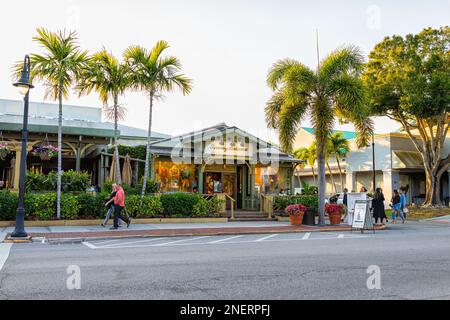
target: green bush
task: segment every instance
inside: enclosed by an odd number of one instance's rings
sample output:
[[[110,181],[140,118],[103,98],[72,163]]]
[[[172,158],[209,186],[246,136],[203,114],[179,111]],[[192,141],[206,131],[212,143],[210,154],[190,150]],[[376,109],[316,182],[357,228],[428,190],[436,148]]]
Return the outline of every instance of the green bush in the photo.
[[[15,218],[18,202],[18,198],[17,194],[13,193],[9,192],[11,191],[3,190],[5,191],[0,191],[0,220],[14,220]]]
[[[200,198],[197,203],[193,206],[193,208],[192,212],[194,216],[202,217],[208,215],[210,210],[210,206],[209,201],[203,198]]]
[[[305,206],[311,209],[317,210],[318,208],[318,196],[316,195],[303,195],[299,196],[278,196],[274,197],[274,210],[278,212],[284,212],[284,210],[287,206],[295,204],[300,204]]]
[[[142,207],[141,204],[141,196],[136,195],[126,196],[126,206],[128,213],[131,217],[144,218],[159,216],[163,213],[163,207],[159,196],[145,196],[142,200]]]
[[[168,216],[172,216],[178,214],[185,216],[190,216],[193,212],[194,207],[202,198],[200,195],[187,193],[175,193],[171,194],[162,194],[161,199],[162,205],[164,209],[164,215]]]
[[[61,202],[60,206],[61,212],[61,218],[64,219],[70,220],[75,219],[77,218],[80,212],[81,207],[78,201],[78,196],[70,194],[62,194],[61,197]]]
[[[26,198],[28,198],[28,207],[30,211],[28,211],[28,216],[40,220],[51,220],[55,216],[56,210],[56,193],[43,193],[41,194],[28,194]]]

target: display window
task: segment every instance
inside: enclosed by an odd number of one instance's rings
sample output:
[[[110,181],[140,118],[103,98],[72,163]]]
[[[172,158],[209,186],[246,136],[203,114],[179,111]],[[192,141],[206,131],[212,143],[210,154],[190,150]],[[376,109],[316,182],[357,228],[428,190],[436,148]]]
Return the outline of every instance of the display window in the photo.
[[[177,164],[170,162],[156,161],[155,165],[157,188],[158,186],[158,192],[164,193],[165,192],[193,192],[196,187],[197,189],[195,175],[195,165]]]
[[[286,193],[289,187],[288,168],[280,168],[274,169],[270,167],[257,167],[255,170],[255,185],[257,193],[270,194],[275,194]]]

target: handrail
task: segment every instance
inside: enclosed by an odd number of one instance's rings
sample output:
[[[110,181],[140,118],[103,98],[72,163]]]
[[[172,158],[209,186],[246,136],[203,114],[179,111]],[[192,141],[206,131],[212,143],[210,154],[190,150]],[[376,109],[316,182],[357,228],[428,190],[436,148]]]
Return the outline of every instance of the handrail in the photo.
[[[229,219],[233,220],[235,219],[234,214],[234,207],[236,200],[230,196],[228,194],[224,193],[225,197],[229,199],[231,203],[231,207],[230,205],[231,211],[231,218]]]

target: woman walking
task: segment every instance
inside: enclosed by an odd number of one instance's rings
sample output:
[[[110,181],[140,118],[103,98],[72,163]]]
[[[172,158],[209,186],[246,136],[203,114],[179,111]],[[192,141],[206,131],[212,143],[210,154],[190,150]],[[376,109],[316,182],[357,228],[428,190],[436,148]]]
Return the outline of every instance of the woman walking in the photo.
[[[385,224],[383,222],[386,217],[385,213],[384,204],[385,199],[381,188],[377,188],[375,193],[374,198],[372,201],[373,214],[375,219],[375,224],[378,224],[379,219],[381,224]]]
[[[403,224],[405,221],[403,214],[401,210],[401,199],[398,190],[394,190],[394,194],[392,200],[392,223],[396,224],[396,218],[398,214],[401,217]]]
[[[118,185],[114,184],[112,186],[112,192],[108,200],[105,204],[105,205],[108,209],[104,222],[100,225],[105,228],[111,216],[114,212],[114,199],[116,195],[117,191],[117,186]],[[119,221],[119,227],[121,224],[120,219]]]

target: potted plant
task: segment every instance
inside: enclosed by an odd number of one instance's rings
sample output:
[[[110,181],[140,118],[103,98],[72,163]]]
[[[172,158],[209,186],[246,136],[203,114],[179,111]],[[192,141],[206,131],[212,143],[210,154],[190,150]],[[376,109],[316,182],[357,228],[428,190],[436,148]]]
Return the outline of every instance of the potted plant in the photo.
[[[9,153],[11,152],[9,147],[7,143],[2,141],[0,143],[0,160],[4,160]]]
[[[328,204],[325,206],[325,210],[328,215],[331,225],[339,225],[341,222],[341,216],[342,208],[340,205],[334,204]]]
[[[299,204],[295,204],[289,206],[285,208],[285,213],[289,215],[291,224],[294,225],[301,225],[303,220],[303,217],[306,211],[307,211],[307,207],[303,205]]]
[[[43,144],[45,145],[41,145],[34,148],[33,153],[41,158],[41,160],[49,160],[53,157],[57,155],[58,151],[58,148],[50,144]]]

